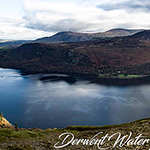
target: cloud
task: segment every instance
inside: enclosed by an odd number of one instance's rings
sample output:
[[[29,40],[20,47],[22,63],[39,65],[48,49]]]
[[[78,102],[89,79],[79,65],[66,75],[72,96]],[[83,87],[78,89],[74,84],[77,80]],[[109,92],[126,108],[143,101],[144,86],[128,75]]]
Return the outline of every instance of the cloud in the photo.
[[[89,10],[92,8],[79,7],[76,3],[55,3],[41,2],[29,0],[26,0],[26,2],[24,8],[25,13],[24,18],[27,22],[26,27],[30,28],[35,29],[46,31],[50,31],[55,32],[67,30],[65,31],[81,31],[91,29],[92,25],[93,27],[93,23],[92,21],[94,16],[87,12],[90,11],[93,13],[93,10]]]
[[[140,0],[135,1],[127,0],[100,0],[102,1],[96,0],[89,0],[85,1],[79,0],[77,3],[73,2],[63,3],[45,2],[41,2],[34,0],[26,0],[24,7],[24,17],[22,18],[26,20],[26,27],[29,28],[49,32],[69,31],[86,32],[94,32],[108,30],[108,29],[121,27],[122,28],[150,28],[150,21],[146,21],[150,16],[147,12],[150,8],[150,2],[147,0],[144,1]]]
[[[107,11],[108,11],[120,9],[123,9],[127,11],[131,11],[129,12],[134,11],[134,12],[137,11],[143,11],[145,12],[150,11],[150,1],[148,0],[122,0],[124,1],[120,0],[116,0],[112,1],[114,2],[110,1],[106,0],[108,1],[103,2],[96,7],[106,10]]]
[[[56,0],[55,1],[49,0],[25,0],[21,12],[21,7],[22,3],[18,4],[22,1],[17,0],[16,4],[9,7],[5,10],[3,6],[1,9],[0,18],[0,38],[19,39],[34,39],[45,36],[51,36],[51,35],[61,31],[89,32],[100,32],[108,30],[114,28],[123,28],[150,29],[150,20],[147,18],[150,18],[150,1],[148,0],[87,0],[62,0],[64,1]]]
[[[38,37],[47,36],[49,36],[53,34],[49,32],[45,32],[41,30],[40,32],[40,30],[32,29],[24,27],[26,23],[24,20],[18,18],[8,17],[1,17],[0,15],[0,39],[34,39]]]

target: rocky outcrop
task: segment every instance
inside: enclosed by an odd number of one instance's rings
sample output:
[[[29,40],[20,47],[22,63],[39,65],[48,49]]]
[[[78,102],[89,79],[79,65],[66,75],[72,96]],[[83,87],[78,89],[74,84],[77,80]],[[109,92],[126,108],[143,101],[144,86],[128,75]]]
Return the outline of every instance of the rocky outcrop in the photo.
[[[3,116],[0,121],[0,128],[7,128],[14,129],[14,127],[10,122],[9,124],[9,120],[8,122]]]

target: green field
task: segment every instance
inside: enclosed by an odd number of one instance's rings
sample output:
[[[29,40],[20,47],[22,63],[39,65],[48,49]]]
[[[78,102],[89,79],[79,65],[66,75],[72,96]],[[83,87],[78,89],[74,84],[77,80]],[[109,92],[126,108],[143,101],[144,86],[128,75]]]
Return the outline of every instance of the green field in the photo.
[[[108,78],[133,78],[142,77],[144,75],[132,75],[128,74],[130,75],[118,74],[119,75],[111,74],[99,74],[99,77]]]
[[[119,76],[118,74],[118,77],[125,78],[132,78],[137,77],[141,77],[143,75],[129,75],[125,76],[124,74],[120,74]]]

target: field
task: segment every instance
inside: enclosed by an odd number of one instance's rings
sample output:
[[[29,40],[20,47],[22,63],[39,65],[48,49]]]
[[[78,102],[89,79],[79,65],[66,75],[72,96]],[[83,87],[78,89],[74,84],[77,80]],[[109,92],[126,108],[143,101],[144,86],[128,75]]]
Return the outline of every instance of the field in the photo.
[[[123,78],[121,79],[127,78],[132,79],[130,78],[135,78],[144,77],[144,75],[134,75],[128,74],[130,75],[120,74],[99,74],[99,77],[106,78]]]
[[[127,75],[122,74],[118,75],[118,77],[123,78],[133,78],[142,77],[142,75]]]

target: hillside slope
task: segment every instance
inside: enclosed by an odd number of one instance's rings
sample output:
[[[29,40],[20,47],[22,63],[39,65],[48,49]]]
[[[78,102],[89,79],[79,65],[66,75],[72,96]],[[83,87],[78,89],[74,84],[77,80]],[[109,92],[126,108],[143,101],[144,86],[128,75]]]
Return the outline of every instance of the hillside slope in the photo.
[[[118,149],[125,150],[144,150],[149,149],[150,130],[149,126],[150,124],[150,120],[148,117],[147,119],[139,120],[129,123],[119,125],[99,126],[78,126],[68,127],[64,129],[49,129],[43,130],[35,128],[36,129],[19,129],[19,131],[15,131],[7,129],[0,129],[0,148],[2,149],[17,150],[34,150],[38,149],[42,150],[55,149],[54,145],[62,145],[66,144],[62,149],[68,149],[75,150],[80,149],[84,150],[89,149],[100,149],[98,148],[106,149],[110,148],[108,149],[120,150]],[[85,139],[84,142],[80,142],[77,144],[74,143],[75,139]],[[90,144],[91,139],[96,139],[92,141],[96,141],[98,139],[98,144],[94,144],[90,145],[89,142]],[[67,137],[67,133],[72,133],[68,135],[73,134],[74,138],[71,136]],[[104,138],[105,139],[103,143],[99,142],[101,140],[102,142]],[[64,136],[58,137],[62,134],[64,134]],[[68,144],[69,141],[72,141],[71,144]],[[114,137],[109,140],[110,136]],[[64,140],[63,144],[62,143],[63,139]],[[120,132],[120,136],[119,138],[119,134]],[[65,140],[66,136],[67,140]],[[73,141],[70,139],[74,139]],[[122,142],[120,142],[121,140],[122,138]],[[84,143],[86,142],[87,144]]]
[[[94,74],[103,73],[117,73],[120,69],[121,73],[138,74],[146,74],[146,75],[150,74],[150,30],[146,30],[148,31],[143,31],[134,35],[125,37],[119,37],[106,40],[100,40],[83,42],[65,43],[53,43],[49,44],[41,43],[31,43],[25,44],[19,47],[14,50],[4,51],[0,52],[0,67],[4,67],[15,68],[20,69],[24,71],[35,72],[62,72],[85,73],[90,73]]]

